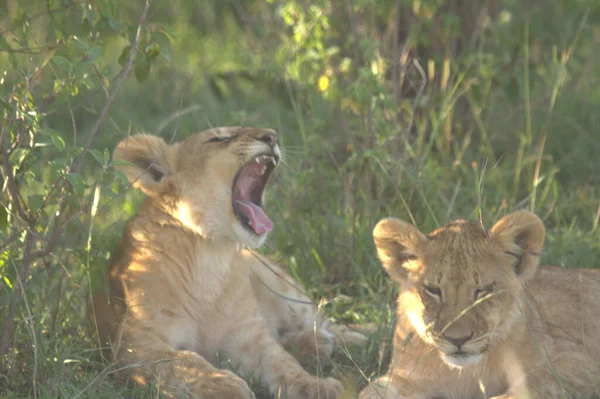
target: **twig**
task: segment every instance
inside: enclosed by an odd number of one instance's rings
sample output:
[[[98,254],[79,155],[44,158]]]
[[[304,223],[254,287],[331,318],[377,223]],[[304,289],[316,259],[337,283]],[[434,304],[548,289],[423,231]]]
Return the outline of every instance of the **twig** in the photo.
[[[109,109],[120,90],[122,85],[133,65],[135,57],[137,53],[141,37],[142,29],[146,22],[146,19],[151,0],[146,0],[145,7],[139,22],[135,40],[131,50],[128,62],[115,86],[106,103],[91,132],[83,152],[81,155],[78,165],[74,168],[75,172],[79,171],[95,136],[104,120]]]
[[[418,102],[420,99],[427,84],[427,77],[423,69],[420,64],[415,57],[412,62],[419,72],[422,78],[421,85],[413,101],[413,106],[411,116],[406,130],[406,134],[409,135],[412,129],[414,122],[415,115],[418,104]]]
[[[9,48],[0,48],[0,52],[10,53],[27,54],[33,55],[36,54],[44,53],[48,51],[56,49],[63,44],[61,40],[58,42],[44,47],[30,48],[15,48],[17,49]]]
[[[353,45],[356,65],[358,68],[362,67],[362,60],[360,56],[359,48],[358,44],[359,40],[356,23],[356,16],[354,10],[354,0],[349,0],[350,9],[349,14],[350,12],[350,24],[352,32],[353,38]]]
[[[173,120],[178,119],[187,114],[200,110],[202,107],[198,104],[192,104],[184,109],[180,109],[172,114],[161,122],[157,128],[154,133],[158,136],[166,126],[170,124]],[[174,139],[174,137],[171,137],[171,143]]]
[[[18,215],[26,222],[29,224],[33,223],[34,219],[28,214],[22,206],[17,186],[16,187],[15,178],[8,157],[8,155],[4,146],[1,142],[0,144],[0,150],[2,153],[2,165],[5,170],[7,188],[13,204],[14,204]]]

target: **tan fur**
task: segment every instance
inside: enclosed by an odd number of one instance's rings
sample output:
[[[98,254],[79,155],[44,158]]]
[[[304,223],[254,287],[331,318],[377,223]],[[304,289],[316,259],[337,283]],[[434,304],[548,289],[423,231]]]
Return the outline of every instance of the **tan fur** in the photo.
[[[431,399],[527,398],[544,399],[575,397],[587,398],[599,393],[600,371],[600,270],[537,266],[545,235],[543,223],[532,213],[520,211],[506,215],[487,232],[479,223],[457,220],[426,235],[408,223],[392,218],[381,220],[373,231],[379,257],[390,276],[400,284],[392,361],[387,374],[373,382],[361,392],[360,398]],[[464,354],[456,355],[459,345]]]
[[[250,398],[254,396],[244,380],[217,365],[259,378],[272,394],[290,398],[336,398],[343,388],[334,378],[321,379],[310,375],[284,347],[299,349],[299,356],[328,358],[337,339],[362,340],[363,336],[339,326],[331,326],[321,317],[297,283],[277,266],[249,249],[262,245],[266,235],[257,236],[242,226],[232,209],[232,184],[239,169],[258,155],[267,152],[280,155],[274,131],[266,129],[228,127],[214,129],[193,135],[179,143],[168,145],[160,138],[148,135],[133,136],[120,143],[114,152],[114,160],[130,162],[121,168],[133,184],[147,194],[148,198],[127,226],[119,246],[111,259],[106,286],[95,294],[90,312],[94,329],[108,346],[122,377],[129,377],[141,384],[155,381],[168,396],[191,396],[205,398]],[[230,137],[227,141],[207,142],[216,136]]]

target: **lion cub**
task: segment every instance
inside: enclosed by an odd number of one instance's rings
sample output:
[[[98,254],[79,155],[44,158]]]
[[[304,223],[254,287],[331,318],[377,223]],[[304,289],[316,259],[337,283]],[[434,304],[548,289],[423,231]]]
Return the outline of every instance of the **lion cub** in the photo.
[[[127,225],[119,246],[111,259],[106,286],[95,294],[90,312],[102,343],[108,343],[122,375],[143,384],[149,381],[158,383],[164,393],[170,396],[234,399],[254,397],[245,381],[229,371],[215,367],[218,360],[242,374],[259,378],[272,394],[290,398],[336,398],[342,391],[341,383],[332,378],[323,379],[310,375],[284,347],[297,349],[299,355],[327,357],[333,349],[336,338],[360,341],[365,338],[340,326],[330,325],[320,317],[296,282],[268,260],[246,249],[261,246],[273,225],[264,208],[263,192],[281,158],[277,135],[273,130],[237,127],[222,127],[195,134],[181,142],[169,146],[160,138],[149,135],[138,135],[125,139],[117,147],[112,158],[129,163],[120,167],[132,184],[142,190],[148,197],[133,219]]]
[[[544,226],[538,217],[529,212],[519,211],[505,216],[487,232],[479,223],[459,220],[450,223],[426,235],[406,222],[391,218],[380,221],[373,232],[378,254],[386,271],[400,286],[392,362],[386,375],[376,380],[361,392],[360,398],[432,399],[527,398],[545,399],[590,396],[598,393],[600,378],[600,270],[567,268],[545,266],[537,268],[545,236]]]

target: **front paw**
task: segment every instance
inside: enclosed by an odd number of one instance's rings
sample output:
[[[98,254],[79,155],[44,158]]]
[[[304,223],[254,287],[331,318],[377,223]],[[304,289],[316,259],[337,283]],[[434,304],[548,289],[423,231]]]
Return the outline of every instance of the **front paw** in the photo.
[[[363,389],[360,393],[358,398],[361,399],[402,399],[402,398],[392,382],[386,377],[381,377],[374,381],[370,382],[368,386]]]
[[[288,333],[282,338],[281,343],[302,365],[307,366],[314,364],[317,361],[322,364],[328,364],[330,361],[330,357],[336,345],[336,337],[326,329],[320,328],[316,330],[306,330]]]
[[[227,370],[220,370],[219,372],[211,376],[208,381],[200,379],[195,387],[194,392],[197,395],[202,398],[219,399],[225,398],[238,399],[255,399],[255,395],[251,390],[246,382],[242,378]]]
[[[333,378],[328,378],[324,379],[315,377],[311,377],[301,381],[291,384],[287,391],[289,399],[336,399],[343,393],[343,385],[337,380]]]

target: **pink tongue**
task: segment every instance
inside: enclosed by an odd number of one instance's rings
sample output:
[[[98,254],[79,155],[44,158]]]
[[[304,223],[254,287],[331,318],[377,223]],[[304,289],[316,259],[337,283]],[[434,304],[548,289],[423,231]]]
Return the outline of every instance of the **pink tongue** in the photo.
[[[235,200],[236,204],[238,208],[248,219],[256,234],[260,235],[271,230],[273,226],[272,222],[265,213],[262,208],[249,201],[243,200]]]

